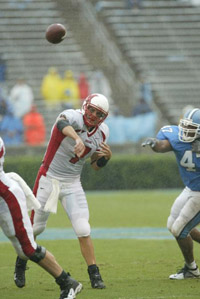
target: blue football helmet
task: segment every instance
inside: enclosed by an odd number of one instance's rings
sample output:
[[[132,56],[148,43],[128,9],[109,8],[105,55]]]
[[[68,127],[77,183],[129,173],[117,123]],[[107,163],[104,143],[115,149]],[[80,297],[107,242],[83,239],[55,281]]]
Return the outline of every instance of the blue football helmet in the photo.
[[[179,140],[183,142],[193,142],[195,139],[200,138],[200,109],[196,108],[195,109],[191,109],[187,111],[182,119],[180,119],[179,126]]]

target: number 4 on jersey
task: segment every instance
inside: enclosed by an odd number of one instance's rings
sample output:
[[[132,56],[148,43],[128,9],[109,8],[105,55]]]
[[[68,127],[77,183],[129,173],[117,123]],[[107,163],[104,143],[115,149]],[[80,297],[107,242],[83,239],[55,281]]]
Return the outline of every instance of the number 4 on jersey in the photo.
[[[196,171],[195,169],[195,165],[192,160],[193,156],[192,158],[192,151],[185,151],[185,152],[180,162],[180,165],[186,168],[187,168],[188,171]]]

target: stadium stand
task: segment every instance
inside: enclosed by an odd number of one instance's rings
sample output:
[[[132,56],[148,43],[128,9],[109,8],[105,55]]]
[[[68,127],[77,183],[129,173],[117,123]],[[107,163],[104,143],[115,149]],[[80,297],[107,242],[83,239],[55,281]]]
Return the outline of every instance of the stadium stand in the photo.
[[[110,37],[96,19],[95,10],[92,11],[87,2],[82,3],[81,12],[75,5],[76,1],[64,1],[46,0],[40,1],[36,0],[16,1],[0,1],[0,22],[1,26],[0,31],[0,40],[1,42],[0,51],[7,66],[6,78],[9,90],[13,86],[16,80],[20,77],[26,77],[27,83],[32,86],[36,99],[40,99],[40,83],[48,68],[55,65],[61,73],[70,68],[76,76],[83,71],[89,78],[95,69],[102,69],[111,82],[112,88],[115,91],[113,96],[121,107],[123,113],[129,113],[131,107],[134,102],[134,87],[135,89],[134,73],[127,63],[122,59],[118,49],[111,41]],[[56,22],[63,23],[67,28],[68,34],[67,41],[57,45],[51,45],[45,39],[45,31],[48,25]],[[41,111],[40,106],[42,102],[36,104]],[[80,32],[74,36],[74,32],[77,33],[77,27]],[[128,105],[122,103],[122,98]],[[99,49],[101,53],[97,53]],[[49,119],[49,113],[47,115]]]
[[[15,83],[18,78],[26,78],[27,83],[33,88],[34,94],[38,109],[43,114],[47,128],[47,137],[56,115],[60,110],[59,106],[52,112],[44,109],[44,104],[41,98],[40,89],[41,82],[49,67],[55,66],[62,75],[68,69],[72,70],[76,77],[83,71],[87,77],[92,76],[93,71],[97,69],[102,69],[109,78],[111,82],[111,86],[114,91],[113,97],[117,100],[124,114],[129,112],[134,100],[134,73],[127,63],[121,59],[121,54],[117,48],[112,43],[104,28],[96,20],[95,10],[91,11],[90,7],[84,4],[81,11],[74,5],[76,1],[67,1],[45,0],[8,1],[2,0],[0,3],[0,57],[6,63],[6,84],[9,90]],[[61,23],[66,26],[68,34],[67,41],[57,45],[49,44],[45,39],[45,32],[50,23]],[[95,28],[96,35],[90,30]],[[93,39],[89,39],[89,32]],[[123,101],[129,103],[124,106]],[[123,111],[124,107],[127,108]]]
[[[62,0],[37,0],[11,1],[1,0],[0,5],[0,57],[6,64],[6,79],[9,89],[13,86],[17,78],[24,76],[33,89],[39,110],[44,116],[47,127],[47,136],[56,115],[61,109],[54,109],[52,117],[49,111],[45,112],[40,93],[40,84],[49,67],[56,66],[62,75],[67,69],[71,69],[76,77],[83,71],[89,78],[95,70],[101,68],[110,81],[116,103],[126,117],[136,101],[136,95],[138,87],[136,82],[140,75],[146,75],[152,86],[155,103],[165,118],[172,123],[176,123],[184,106],[190,104],[198,107],[200,86],[199,77],[199,53],[200,41],[199,36],[200,16],[200,7],[193,5],[191,1],[171,0],[142,0],[143,8],[136,11],[125,6],[125,1],[106,0],[108,1],[86,0],[81,1],[73,0],[66,1]],[[57,22],[62,23],[66,26],[68,33],[67,41],[57,45],[51,45],[45,39],[45,31],[48,25]]]
[[[78,1],[69,0],[70,6],[66,6],[66,0],[57,0],[61,11],[68,22],[75,37],[79,42],[85,54],[93,66],[97,70],[101,69],[108,79],[112,88],[113,98],[123,114],[124,115],[130,115],[130,111],[133,105],[136,101],[136,89],[137,89],[134,71],[132,69],[124,58],[118,47],[113,40],[112,36],[105,27],[103,22],[99,18],[93,5],[88,0]]]
[[[200,37],[199,33],[200,23],[200,7],[192,5],[192,1],[156,0],[143,0],[143,8],[136,12],[125,7],[125,1],[98,1],[90,0],[96,6],[98,2],[98,14],[111,33],[115,38],[116,43],[131,67],[137,73],[141,72],[147,74],[152,86],[155,96],[155,101],[163,113],[171,123],[176,123],[180,116],[182,109],[185,105],[191,104],[198,107],[199,105],[200,81]]]
[[[40,91],[41,82],[49,67],[56,66],[62,75],[68,69],[72,70],[77,77],[81,71],[88,75],[92,72],[92,67],[78,44],[74,38],[71,31],[65,21],[57,7],[57,1],[46,0],[40,1],[9,1],[0,1],[0,51],[1,57],[6,64],[6,83],[9,90],[13,86],[18,78],[26,78],[27,83],[33,88],[35,98],[39,111],[41,111],[45,119],[48,133],[55,119],[55,115],[61,110],[59,106],[51,112],[44,109],[44,104],[41,98]],[[48,43],[45,39],[45,34],[46,28],[52,23],[62,23],[66,26],[68,33],[67,42],[56,45]]]
[[[64,23],[68,29],[67,25],[56,7],[56,2],[52,1],[34,1],[27,2],[25,7],[16,6],[10,5],[14,2],[6,1],[0,1],[0,8],[1,15],[0,22],[0,41],[1,39],[0,53],[4,53],[4,59],[7,63],[7,78],[9,86],[13,84],[15,79],[17,79],[21,74],[26,76],[26,79],[30,81],[36,92],[36,98],[39,95],[38,88],[40,81],[47,69],[53,65],[57,66],[61,72],[69,68],[71,68],[73,72],[78,72],[81,70],[86,72],[91,71],[91,67],[89,63],[81,50],[79,45],[74,39],[70,30],[68,30],[68,42],[57,46],[49,44],[45,39],[45,32],[48,25],[57,22]]]

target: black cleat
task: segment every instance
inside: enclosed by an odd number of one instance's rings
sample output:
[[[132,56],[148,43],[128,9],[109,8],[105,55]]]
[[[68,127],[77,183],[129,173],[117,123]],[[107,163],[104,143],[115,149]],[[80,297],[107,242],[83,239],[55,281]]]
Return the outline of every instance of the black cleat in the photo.
[[[65,286],[63,287],[61,287],[61,291],[60,298],[58,299],[72,299],[76,298],[76,296],[80,291],[81,293],[82,288],[82,284],[77,281],[71,277],[69,273],[67,273],[67,277],[64,283]]]
[[[18,257],[17,257],[15,265],[14,280],[15,283],[17,287],[21,288],[25,286],[25,270],[27,269],[26,264],[27,266],[27,261],[22,259]]]
[[[96,267],[91,267],[93,268],[88,267],[88,272],[90,279],[92,288],[103,289],[106,287],[103,281],[99,271],[99,269],[96,265]]]

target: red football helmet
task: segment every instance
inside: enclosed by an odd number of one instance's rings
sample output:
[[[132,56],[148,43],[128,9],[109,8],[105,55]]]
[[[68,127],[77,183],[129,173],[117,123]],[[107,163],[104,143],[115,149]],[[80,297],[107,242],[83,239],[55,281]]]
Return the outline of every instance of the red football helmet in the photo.
[[[100,94],[96,93],[98,94],[92,94],[87,97],[83,103],[82,108],[84,123],[85,121],[86,126],[91,127],[96,127],[100,125],[106,118],[108,116],[109,108],[109,104],[107,99],[104,95]]]

